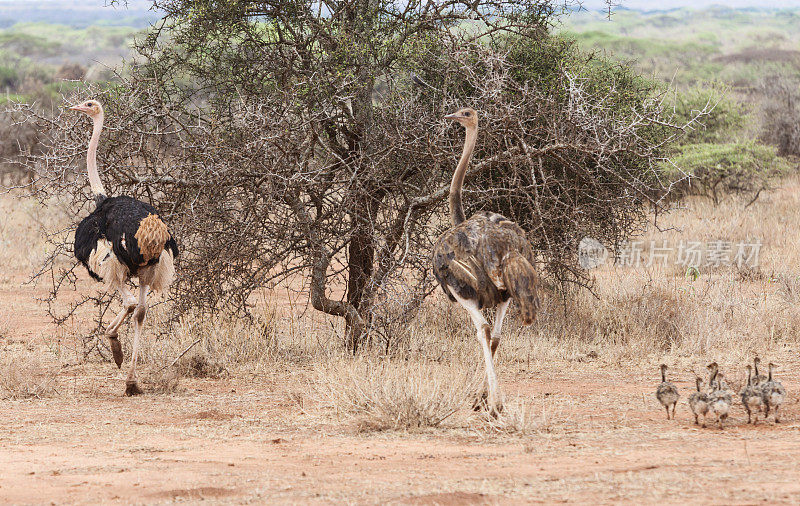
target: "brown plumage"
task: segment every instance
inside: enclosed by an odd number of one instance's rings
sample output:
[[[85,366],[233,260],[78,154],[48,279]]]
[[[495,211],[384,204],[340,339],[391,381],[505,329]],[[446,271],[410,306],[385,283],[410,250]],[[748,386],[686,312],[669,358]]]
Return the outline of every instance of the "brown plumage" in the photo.
[[[499,344],[502,322],[511,299],[518,304],[524,325],[532,324],[539,306],[538,292],[539,282],[534,267],[535,260],[532,248],[521,228],[503,216],[490,212],[479,212],[467,220],[463,212],[461,193],[464,177],[476,142],[478,121],[477,114],[473,109],[465,108],[445,117],[458,121],[466,128],[466,138],[462,155],[451,183],[449,205],[453,228],[445,232],[435,243],[432,256],[433,270],[435,277],[450,300],[459,302],[469,313],[477,329],[478,339],[483,349],[488,388],[488,408],[494,415],[501,409],[493,363],[493,356]],[[490,327],[481,311],[487,308],[496,308],[494,329]]]
[[[695,425],[699,424],[699,416],[702,415],[704,420],[702,426],[706,427],[706,418],[709,410],[707,393],[703,392],[701,388],[702,380],[700,377],[696,377],[696,392],[692,393],[688,401],[695,418]]]
[[[708,396],[709,402],[709,412],[716,416],[716,420],[720,429],[723,429],[723,422],[728,418],[731,405],[732,405],[732,392],[728,390],[727,385],[724,380],[724,375],[716,368],[714,371],[714,380],[712,385],[712,389]]]
[[[538,305],[538,279],[532,265],[534,261],[533,252],[521,228],[501,215],[489,212],[480,212],[443,234],[435,244],[433,252],[433,267],[435,276],[450,299],[456,301],[455,295],[468,300],[476,300],[481,308],[492,308],[512,297],[519,305],[525,324],[532,324]]]
[[[758,413],[763,410],[762,393],[760,387],[753,384],[752,369],[750,365],[746,365],[747,377],[747,382],[740,393],[742,404],[748,415],[748,423],[757,423]],[[755,410],[755,420],[753,420],[752,413]]]
[[[786,397],[786,391],[781,382],[773,378],[773,369],[778,366],[772,363],[768,363],[768,376],[766,381],[760,385],[762,396],[762,400],[765,410],[765,420],[768,418],[771,408],[774,412],[774,417],[775,423],[780,423],[780,418],[779,409]]]
[[[665,364],[661,364],[660,368],[662,381],[657,388],[656,392],[656,396],[660,403],[665,407],[668,421],[670,418],[670,405],[672,408],[672,420],[675,416],[675,411],[679,395],[677,388],[673,383],[668,381],[666,375],[667,367]]]

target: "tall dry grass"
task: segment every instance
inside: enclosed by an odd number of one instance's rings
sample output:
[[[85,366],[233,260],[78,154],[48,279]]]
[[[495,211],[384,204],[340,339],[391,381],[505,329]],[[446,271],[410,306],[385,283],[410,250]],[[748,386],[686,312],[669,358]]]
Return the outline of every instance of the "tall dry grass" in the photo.
[[[315,369],[314,382],[320,405],[355,421],[359,430],[416,429],[438,427],[463,409],[480,385],[480,376],[462,367],[436,363],[427,363],[418,361],[408,362],[388,359],[379,361],[368,356],[353,360],[341,360],[318,364]]]
[[[20,400],[33,398],[38,399],[51,397],[57,394],[58,381],[57,376],[53,370],[47,367],[36,357],[26,353],[17,353],[12,356],[5,356],[0,363],[0,399]]]
[[[44,231],[56,229],[60,225],[64,225],[68,222],[65,204],[55,199],[42,203],[28,197],[24,197],[17,191],[0,194],[0,263],[3,267],[0,271],[0,282],[10,281],[10,275],[21,270],[28,274],[40,267],[42,262],[50,253]]]

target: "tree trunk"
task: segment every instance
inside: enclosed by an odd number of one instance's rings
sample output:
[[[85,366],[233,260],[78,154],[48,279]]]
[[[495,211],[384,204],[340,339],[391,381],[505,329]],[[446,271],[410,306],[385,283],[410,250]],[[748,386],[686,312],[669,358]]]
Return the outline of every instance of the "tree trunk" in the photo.
[[[347,349],[355,354],[367,335],[371,321],[369,304],[364,304],[364,293],[373,276],[376,247],[373,232],[373,220],[377,213],[381,197],[369,184],[353,203],[349,212],[353,227],[352,235],[348,247],[348,274],[347,303],[354,308],[360,317],[355,322],[350,318],[346,318],[345,336]],[[373,118],[373,103],[374,79],[367,70],[371,66],[365,61],[359,61],[356,72],[358,86],[353,90],[352,109],[352,134],[349,147],[351,160],[358,166],[367,161],[363,159]],[[352,18],[353,35],[357,38],[368,28],[359,24],[368,19],[369,1],[359,6],[365,11]]]
[[[347,318],[345,335],[347,349],[355,353],[366,335],[370,321],[368,304],[364,304],[364,295],[367,285],[371,281],[374,269],[375,247],[371,224],[373,203],[371,196],[367,195],[356,204],[353,215],[355,226],[348,248],[348,272],[347,303],[356,309],[361,317],[359,322],[354,322]]]

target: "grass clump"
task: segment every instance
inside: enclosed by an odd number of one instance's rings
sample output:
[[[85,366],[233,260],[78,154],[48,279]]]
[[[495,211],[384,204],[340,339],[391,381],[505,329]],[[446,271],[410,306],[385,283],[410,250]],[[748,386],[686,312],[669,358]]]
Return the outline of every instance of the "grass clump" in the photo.
[[[338,362],[318,367],[315,384],[322,404],[355,421],[359,431],[410,430],[438,427],[467,405],[471,394],[475,392],[480,381],[470,368],[470,373],[465,372],[465,368],[439,364],[413,363],[396,361],[364,359]]]
[[[181,373],[176,367],[160,368],[151,367],[139,372],[141,375],[141,380],[146,389],[146,393],[157,394],[172,394],[179,393],[183,391],[180,385]]]
[[[33,398],[38,399],[52,397],[57,393],[56,384],[56,375],[43,366],[37,358],[26,358],[17,355],[14,359],[0,364],[0,399],[13,400],[29,399]]]

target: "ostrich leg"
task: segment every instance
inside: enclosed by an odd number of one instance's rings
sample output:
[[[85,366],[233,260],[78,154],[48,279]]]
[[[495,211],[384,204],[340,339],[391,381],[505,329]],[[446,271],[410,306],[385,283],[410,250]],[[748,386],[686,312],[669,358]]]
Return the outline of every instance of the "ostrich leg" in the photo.
[[[491,345],[492,358],[500,344],[502,325],[508,308],[511,302],[511,298],[506,301],[501,303],[497,306],[492,334]]]
[[[141,331],[147,310],[147,296],[149,287],[144,284],[140,285],[139,300],[134,313],[134,317],[135,329],[130,370],[126,382],[126,395],[129,396],[141,394],[142,392],[137,383],[136,369],[141,335]]]
[[[483,352],[488,390],[488,396],[487,403],[489,411],[492,416],[497,416],[502,409],[502,405],[498,397],[498,384],[494,368],[491,349],[491,328],[478,306],[476,301],[464,299],[455,294],[453,294],[457,300],[469,313],[476,327],[478,340]]]
[[[122,299],[122,310],[107,327],[105,334],[109,341],[114,360],[119,369],[121,366],[124,358],[121,345],[118,339],[118,330],[127,317],[133,313],[137,304],[136,298],[126,286],[122,285],[117,289]]]
[[[501,332],[502,326],[506,313],[512,299],[506,301],[499,304],[496,309],[494,324],[492,331],[491,346],[491,354],[493,358],[500,343]],[[473,404],[473,411],[479,411],[486,402],[488,397],[488,393],[485,386],[478,393]]]

